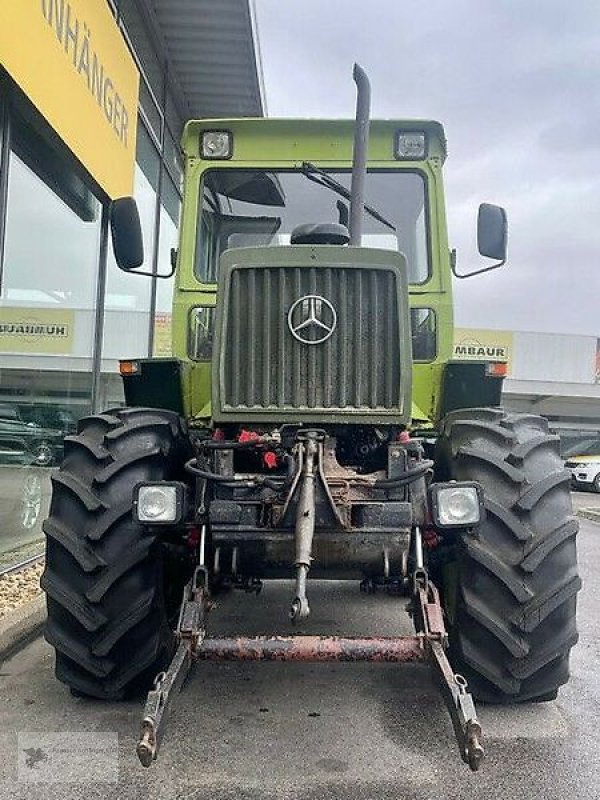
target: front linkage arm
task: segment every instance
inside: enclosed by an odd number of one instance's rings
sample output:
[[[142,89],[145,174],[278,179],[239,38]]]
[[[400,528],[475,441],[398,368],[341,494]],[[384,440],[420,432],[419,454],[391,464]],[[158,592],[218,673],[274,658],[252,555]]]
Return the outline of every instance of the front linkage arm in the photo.
[[[167,670],[157,676],[154,687],[148,694],[137,753],[142,764],[147,767],[156,759],[171,702],[179,692],[194,660],[227,661],[278,661],[402,663],[429,661],[438,680],[443,698],[451,718],[462,759],[474,771],[478,769],[484,753],[481,743],[481,727],[477,719],[473,700],[463,676],[454,673],[446,656],[447,636],[437,589],[430,581],[419,557],[413,579],[412,610],[416,632],[415,636],[356,638],[322,637],[317,636],[206,638],[205,617],[212,607],[206,583],[207,574],[203,567],[198,567],[192,580],[186,587],[177,629],[179,644],[172,661]],[[414,536],[416,546],[420,546],[420,536]]]
[[[454,672],[446,656],[448,642],[437,588],[428,579],[426,573],[422,568],[415,577],[413,600],[413,609],[415,628],[419,634],[423,635],[427,648],[428,658],[438,682],[441,693],[452,722],[461,757],[473,771],[477,771],[484,756],[484,750],[481,743],[482,731],[477,716],[472,696],[468,690],[467,680],[461,675]]]
[[[206,571],[203,566],[198,566],[195,571],[191,581],[185,587],[176,633],[178,644],[175,654],[167,670],[158,674],[155,679],[153,688],[149,691],[145,706],[141,730],[141,736],[136,748],[136,752],[142,764],[147,767],[156,759],[166,724],[167,715],[173,698],[179,693],[191,667],[195,654],[205,635],[205,618],[212,605],[209,597]]]

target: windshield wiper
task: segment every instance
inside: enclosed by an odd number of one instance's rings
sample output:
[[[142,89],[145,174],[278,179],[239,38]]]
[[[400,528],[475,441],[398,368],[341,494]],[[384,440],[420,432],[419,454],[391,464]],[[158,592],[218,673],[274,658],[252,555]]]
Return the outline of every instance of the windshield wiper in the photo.
[[[345,199],[349,201],[351,197],[350,190],[345,187],[329,174],[310,162],[302,162],[301,173],[308,179],[337,193]],[[384,225],[395,232],[397,227],[377,211],[365,203],[364,208],[365,212]]]

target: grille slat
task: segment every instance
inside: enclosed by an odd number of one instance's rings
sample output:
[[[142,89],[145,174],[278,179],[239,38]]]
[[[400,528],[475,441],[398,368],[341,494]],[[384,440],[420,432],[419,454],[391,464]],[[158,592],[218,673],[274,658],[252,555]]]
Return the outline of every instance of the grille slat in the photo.
[[[385,403],[386,406],[392,405],[393,401],[393,387],[391,381],[391,375],[389,371],[384,370],[384,381]],[[384,315],[384,329],[391,330],[393,316],[392,309],[388,303],[383,303]],[[393,278],[389,275],[385,277],[384,288],[384,297],[389,296],[389,292],[393,291]]]
[[[368,362],[364,361],[363,356],[364,326],[365,320],[362,314],[357,314],[354,320],[354,328],[356,336],[355,341],[355,352],[358,356],[353,358],[352,361],[354,368],[355,394],[355,401],[357,406],[360,407],[364,404],[363,391],[363,380],[364,370],[368,368]],[[352,273],[354,280],[354,308],[358,308],[362,298],[362,271],[357,271]]]
[[[240,320],[239,313],[234,315],[232,322],[232,336],[233,352],[232,357],[233,363],[241,364],[241,354],[239,353],[240,331]],[[234,407],[240,404],[240,375],[237,369],[229,373],[227,377],[232,379],[231,394],[231,402]],[[239,273],[234,273],[232,277],[232,292],[233,304],[236,309],[240,310],[240,284]]]
[[[337,356],[340,382],[339,391],[339,403],[342,408],[346,407],[348,403],[348,383],[349,379],[348,370],[348,354],[347,349],[350,342],[348,336],[343,336],[336,339],[338,343],[337,348]],[[340,294],[339,298],[339,307],[338,320],[342,330],[347,330],[348,308],[348,296],[347,273],[344,269],[341,273],[338,285]]]
[[[313,417],[320,409],[341,412],[378,410],[387,411],[401,410],[400,383],[400,352],[396,281],[394,273],[387,270],[324,266],[320,267],[248,267],[233,270],[227,310],[228,327],[224,332],[224,380],[221,399],[224,410],[275,411],[291,411],[307,409]],[[293,303],[307,295],[319,295],[330,301],[337,313],[337,325],[331,337],[323,343],[312,345],[303,344],[294,338],[288,327],[288,312]],[[303,319],[309,304],[300,303],[297,314]],[[324,314],[324,304],[318,304],[317,316]]]
[[[260,312],[261,294],[259,290],[257,293],[257,272],[258,274],[259,282],[262,271],[252,270],[248,270],[247,317],[247,328],[249,341],[256,341],[256,314]],[[248,372],[247,383],[247,404],[251,406],[255,406],[255,382],[257,367],[257,359],[250,357],[247,361],[247,368]],[[264,347],[267,342],[263,342]]]
[[[263,325],[262,337],[265,347],[265,353],[262,365],[262,397],[268,406],[271,402],[271,392],[270,367],[272,356],[273,338],[270,334],[269,330],[272,323],[270,303],[271,299],[271,274],[268,270],[264,271],[263,290],[263,301],[264,305],[262,319],[262,327]]]
[[[380,313],[379,292],[379,273],[372,271],[369,276],[370,282],[370,295],[372,299],[372,312],[369,319],[372,327],[369,337],[368,342],[370,346],[370,367],[369,371],[370,379],[370,405],[373,406],[377,401],[377,385],[378,359],[377,344],[380,339],[378,329],[378,318]]]
[[[333,351],[337,346],[337,338],[328,340],[325,344],[325,375],[331,375],[333,367]],[[332,394],[333,388],[330,381],[326,381],[323,387],[324,395],[323,404],[325,408],[330,408],[334,399]],[[334,297],[333,290],[331,270],[327,270],[325,274],[325,297]]]
[[[278,351],[279,355],[278,364],[283,364],[288,357],[286,344],[289,338],[286,336],[287,326],[287,315],[280,311],[286,307],[285,296],[285,285],[284,276],[282,270],[278,270],[276,273],[278,285],[278,308],[275,313],[278,319],[277,333],[278,337]],[[274,382],[276,385],[274,394],[277,399],[277,406],[282,407],[285,402],[285,389],[284,382],[277,379],[278,373],[276,369],[276,365],[273,365],[272,373],[274,377]]]

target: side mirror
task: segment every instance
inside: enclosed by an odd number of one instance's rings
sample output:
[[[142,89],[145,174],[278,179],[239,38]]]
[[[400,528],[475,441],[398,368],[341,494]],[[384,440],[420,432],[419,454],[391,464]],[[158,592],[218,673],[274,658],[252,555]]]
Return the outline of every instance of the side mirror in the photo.
[[[133,197],[123,197],[112,201],[110,209],[110,223],[114,255],[119,268],[125,271],[130,271],[136,269],[142,265],[144,260],[144,253],[142,233],[139,214],[136,202]]]
[[[482,256],[497,260],[497,263],[466,273],[458,273],[456,268],[457,264],[456,250],[452,250],[450,254],[450,266],[454,276],[461,279],[470,277],[493,270],[504,265],[507,255],[507,247],[508,229],[506,212],[504,208],[491,204],[483,203],[479,205],[477,231],[478,251]]]
[[[506,258],[507,242],[507,217],[504,208],[490,204],[482,203],[479,207],[477,229],[478,252],[483,256],[504,262]]]

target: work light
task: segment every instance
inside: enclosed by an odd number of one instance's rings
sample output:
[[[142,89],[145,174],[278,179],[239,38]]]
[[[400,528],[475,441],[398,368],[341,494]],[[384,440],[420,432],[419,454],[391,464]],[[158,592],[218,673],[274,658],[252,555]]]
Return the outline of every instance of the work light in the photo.
[[[230,131],[220,130],[208,130],[201,133],[201,156],[205,159],[227,159],[231,158],[233,150],[233,138]]]
[[[149,524],[175,523],[181,521],[183,510],[183,504],[184,488],[182,484],[175,482],[161,482],[155,483],[140,484],[134,488],[134,517],[137,521]]]
[[[410,132],[402,131],[396,132],[395,150],[394,154],[396,159],[401,160],[421,160],[425,158],[427,154],[427,140],[425,132],[419,131]]]
[[[477,525],[481,521],[483,514],[483,497],[481,487],[476,483],[451,482],[442,484],[433,484],[430,489],[431,495],[431,506],[434,525],[439,528],[470,527]]]

